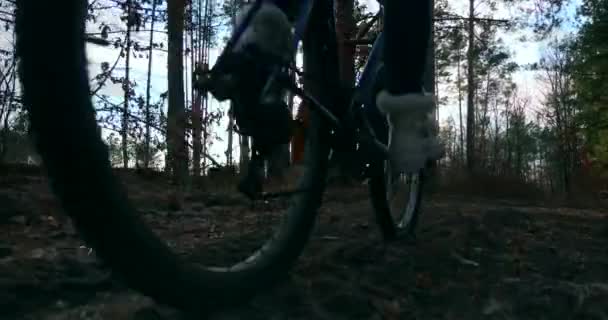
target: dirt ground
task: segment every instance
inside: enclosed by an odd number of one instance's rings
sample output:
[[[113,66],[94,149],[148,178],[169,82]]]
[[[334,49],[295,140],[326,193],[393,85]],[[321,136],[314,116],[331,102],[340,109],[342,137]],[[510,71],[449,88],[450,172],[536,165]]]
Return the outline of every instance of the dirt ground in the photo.
[[[513,201],[474,200],[456,196],[438,195],[426,199],[416,241],[405,241],[384,245],[373,222],[372,213],[364,187],[330,191],[322,208],[319,223],[308,247],[287,279],[274,288],[270,288],[242,307],[215,315],[210,319],[559,319],[608,319],[608,233],[606,227],[608,213],[600,210],[559,208],[526,205]],[[14,173],[0,176],[0,319],[137,319],[189,319],[186,315],[156,304],[149,299],[127,289],[109,276],[108,271],[84,245],[49,193],[45,179],[37,174]],[[164,186],[131,176],[124,178],[131,195],[152,227],[180,252],[192,260],[224,261],[245,250],[266,232],[259,229],[268,223],[254,214],[259,211],[278,211],[283,204],[265,204],[253,208],[237,195],[200,193],[187,198],[188,204],[182,211],[167,210]],[[241,242],[230,242],[230,247],[212,246],[216,242],[237,232]],[[217,218],[240,216],[240,223],[223,226]]]

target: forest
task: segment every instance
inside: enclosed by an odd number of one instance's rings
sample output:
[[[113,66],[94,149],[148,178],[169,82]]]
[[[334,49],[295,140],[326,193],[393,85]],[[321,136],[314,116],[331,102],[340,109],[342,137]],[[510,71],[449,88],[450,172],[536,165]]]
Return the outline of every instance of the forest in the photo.
[[[341,183],[329,186],[311,243],[288,280],[248,304],[216,319],[607,319],[608,263],[606,252],[608,193],[608,0],[433,0],[433,23],[423,87],[438,101],[433,116],[438,136],[445,149],[444,156],[430,167],[431,182],[423,197],[421,221],[414,240],[399,240],[397,247],[385,246],[370,230],[367,182],[350,178],[346,163],[332,161],[329,175]],[[237,23],[237,14],[249,0],[88,0],[86,24],[87,47],[90,93],[100,134],[108,149],[111,163],[146,222],[180,254],[193,261],[225,261],[262,243],[275,216],[260,218],[260,211],[276,212],[287,204],[267,199],[252,204],[236,195],[237,180],[247,174],[255,156],[254,141],[237,126],[231,101],[219,101],[211,94],[197,90],[196,74],[213,67]],[[0,0],[0,187],[0,259],[0,319],[183,319],[172,310],[158,305],[115,280],[82,241],[48,189],[46,179],[37,168],[44,165],[32,142],[27,107],[23,105],[15,32],[16,0]],[[334,0],[334,12],[341,87],[356,87],[376,38],[382,30],[383,10],[376,0]],[[301,173],[303,143],[297,135],[263,159],[262,174],[267,185],[291,183],[292,177]],[[308,103],[291,92],[284,97],[294,121],[309,122]],[[316,68],[298,47],[294,61],[297,69],[292,75],[305,88],[309,85],[300,75]],[[220,227],[229,217],[239,221]],[[234,239],[217,247],[218,239]]]
[[[435,6],[432,59],[427,84],[439,101],[436,117],[441,139],[448,152],[439,164],[444,176],[471,179],[472,172],[479,181],[503,181],[528,186],[539,194],[567,196],[597,192],[604,187],[608,156],[606,136],[605,79],[605,3],[598,1],[487,1],[452,2],[437,0]],[[251,153],[249,139],[235,132],[228,105],[218,102],[210,95],[198,95],[193,86],[192,75],[197,66],[212,65],[228,37],[241,1],[190,1],[179,5],[173,25],[169,23],[170,9],[164,1],[106,1],[91,1],[87,18],[88,35],[101,37],[111,43],[110,49],[89,44],[91,90],[102,134],[111,151],[111,160],[115,167],[166,170],[174,141],[167,133],[174,127],[188,142],[178,162],[187,163],[189,172],[195,176],[205,174],[210,167],[244,168]],[[13,41],[13,5],[11,1],[2,1],[0,14],[4,25],[1,57],[0,160],[5,163],[37,163],[36,156],[27,143],[27,123],[25,110],[21,104]],[[378,32],[378,5],[373,1],[346,1],[336,1],[336,25],[339,36],[342,82],[354,87],[374,37]],[[270,165],[280,173],[292,162],[288,155],[291,148],[287,147]],[[290,96],[290,105],[296,116],[300,101]]]

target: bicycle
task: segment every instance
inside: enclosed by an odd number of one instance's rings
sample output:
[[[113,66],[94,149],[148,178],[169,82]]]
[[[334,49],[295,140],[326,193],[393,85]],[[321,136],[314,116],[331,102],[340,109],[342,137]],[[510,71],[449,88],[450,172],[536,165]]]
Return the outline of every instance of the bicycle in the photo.
[[[84,28],[85,1],[69,1],[59,2],[20,0],[16,16],[17,48],[20,59],[20,73],[34,141],[42,159],[54,192],[88,244],[107,265],[131,287],[163,303],[192,312],[205,312],[234,305],[252,297],[261,288],[276,282],[290,269],[306,245],[325,191],[329,155],[344,139],[358,143],[357,154],[365,172],[358,178],[369,178],[370,195],[378,224],[385,239],[390,240],[415,229],[422,193],[423,172],[407,176],[392,174],[386,162],[388,133],[386,121],[375,107],[374,97],[379,89],[378,77],[382,66],[378,52],[383,42],[382,33],[376,40],[355,92],[332,85],[338,83],[338,62],[332,0],[302,0],[293,39],[296,44],[304,39],[305,62],[315,77],[313,82],[309,77],[305,86],[312,94],[298,87],[287,74],[288,68],[275,57],[265,55],[253,49],[236,55],[231,49],[263,1],[257,0],[224,49],[218,61],[204,80],[208,90],[221,99],[239,99],[230,93],[235,86],[248,90],[241,95],[247,99],[266,97],[275,93],[274,88],[291,90],[308,103],[312,111],[307,136],[305,161],[308,166],[293,197],[295,203],[285,215],[279,228],[263,246],[244,260],[228,267],[203,267],[182,260],[143,223],[111,168],[106,147],[97,129],[94,110],[90,99],[86,63]],[[406,178],[414,182],[406,189],[408,204],[397,217],[390,202],[398,182],[406,182]],[[224,75],[232,75],[231,81],[214,86],[214,80]],[[54,29],[33,27],[36,25],[53,25]],[[253,80],[249,86],[242,86],[243,82]],[[63,35],[54,39],[49,33]]]

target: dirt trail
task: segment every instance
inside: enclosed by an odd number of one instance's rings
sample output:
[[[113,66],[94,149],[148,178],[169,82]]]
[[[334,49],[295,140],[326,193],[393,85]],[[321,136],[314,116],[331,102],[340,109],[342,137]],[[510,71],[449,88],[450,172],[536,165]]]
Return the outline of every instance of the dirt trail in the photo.
[[[426,201],[417,240],[384,245],[372,220],[371,209],[363,191],[350,189],[331,193],[323,207],[318,227],[308,247],[287,279],[241,308],[213,316],[212,319],[584,319],[608,319],[608,236],[605,232],[607,213],[602,211],[522,206],[515,203],[476,201],[438,196]],[[189,319],[178,312],[155,304],[147,298],[128,290],[110,277],[106,269],[82,243],[66,219],[62,218],[44,180],[36,175],[15,174],[0,180],[0,319]],[[142,209],[151,225],[167,239],[188,254],[191,259],[224,259],[242,248],[234,244],[229,250],[196,251],[197,245],[214,237],[217,231],[203,230],[211,213],[242,214],[241,199],[233,195],[215,198],[193,197],[185,214],[172,214],[166,210],[162,198],[163,187],[133,179],[127,179],[132,195],[147,206]]]

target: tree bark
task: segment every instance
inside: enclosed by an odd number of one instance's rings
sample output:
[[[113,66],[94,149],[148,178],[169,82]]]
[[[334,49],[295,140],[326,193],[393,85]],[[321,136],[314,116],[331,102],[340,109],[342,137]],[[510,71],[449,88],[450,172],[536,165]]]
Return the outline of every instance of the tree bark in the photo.
[[[226,157],[227,166],[230,167],[234,165],[233,156],[233,147],[234,141],[233,143],[234,134],[233,130],[234,124],[234,118],[231,112],[228,116],[228,126],[227,130],[228,134],[227,144]]]
[[[183,0],[172,0],[168,2],[168,89],[167,136],[169,160],[171,164],[172,176],[172,181],[174,185],[185,187],[186,180],[188,176],[188,158],[185,135],[186,131],[185,126],[185,117],[183,68],[183,42],[184,16],[185,4]]]
[[[240,149],[239,168],[241,172],[243,172],[247,170],[249,161],[250,159],[250,141],[249,137],[243,135],[239,135],[240,141],[239,146],[240,144]]]
[[[340,82],[342,87],[346,89],[354,87],[355,79],[355,51],[356,45],[350,41],[355,35],[356,31],[356,23],[354,19],[354,14],[355,0],[335,0],[335,23],[339,68]],[[348,154],[356,150],[356,146],[354,142],[349,145],[344,147],[344,149],[333,153],[331,164],[332,170],[337,170],[338,175],[345,181],[350,179],[352,169],[350,165],[354,162],[344,161]],[[343,94],[347,94],[346,90]]]
[[[480,168],[486,168],[487,156],[487,132],[489,121],[488,115],[489,111],[490,83],[491,74],[491,70],[487,70],[486,80],[486,84],[483,107],[481,116],[479,120],[480,130],[480,134],[477,138],[480,140],[478,141],[479,147],[479,164],[478,164]]]
[[[461,52],[459,48],[457,59],[457,84],[458,96],[459,118],[459,129],[460,133],[459,140],[460,144],[459,146],[459,150],[460,166],[464,165],[465,161],[464,148],[464,128],[463,124],[462,105],[462,85],[461,62]]]
[[[150,146],[151,142],[151,113],[150,108],[151,74],[152,66],[154,30],[156,9],[157,4],[157,0],[152,0],[152,7],[150,33],[149,38],[150,36],[148,55],[148,67],[146,89],[145,121],[146,119],[145,128],[144,163],[144,168],[149,168],[150,163],[152,155]]]
[[[129,80],[131,38],[131,0],[126,0],[127,12],[127,24],[126,41],[125,76],[123,84],[124,96],[124,104],[122,116],[121,133],[122,152],[123,162],[123,167],[128,168],[129,157],[128,152],[128,133],[129,103],[130,79]]]
[[[235,121],[233,113],[229,111],[228,118],[228,126],[227,130],[228,134],[228,144],[226,152],[227,166],[231,166],[234,165],[233,155],[234,133],[234,129]],[[236,27],[236,14],[237,10],[242,4],[240,0],[233,0],[233,5],[234,7],[232,11],[231,22],[233,29]],[[233,107],[231,101],[231,107],[231,111]]]
[[[201,164],[202,142],[202,121],[201,106],[203,98],[201,93],[197,91],[192,107],[191,119],[192,125],[192,136],[193,150],[192,159],[193,175],[198,177],[201,173]]]
[[[466,145],[467,161],[467,168],[469,173],[473,173],[475,162],[475,110],[474,99],[475,91],[474,64],[475,60],[474,45],[475,32],[474,27],[474,22],[475,14],[474,10],[475,0],[469,0],[468,38],[467,61],[467,141]]]
[[[15,88],[17,80],[17,70],[13,69],[10,77],[7,83],[6,94],[2,103],[4,112],[4,116],[2,128],[0,132],[1,137],[0,138],[0,163],[6,161],[6,156],[8,153],[8,146],[9,124],[9,120],[11,113],[15,111],[12,107],[12,102],[15,92]],[[11,88],[9,93],[9,85]],[[14,54],[14,59],[16,58]]]
[[[350,43],[349,40],[354,37],[356,30],[356,23],[354,17],[354,10],[355,0],[335,0],[336,21],[335,22],[339,50],[340,77],[342,82],[345,86],[350,86],[354,84],[355,78],[354,62],[355,50],[355,45]]]

